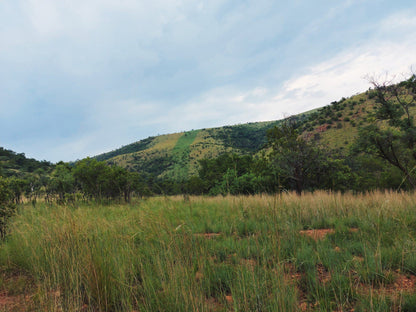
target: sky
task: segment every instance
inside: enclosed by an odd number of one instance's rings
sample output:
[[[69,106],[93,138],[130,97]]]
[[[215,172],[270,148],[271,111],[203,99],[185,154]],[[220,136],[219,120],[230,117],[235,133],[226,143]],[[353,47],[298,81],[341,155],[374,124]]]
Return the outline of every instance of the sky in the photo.
[[[135,0],[0,0],[0,146],[39,160],[70,161],[100,154],[151,136],[197,129],[278,119],[327,105],[331,102],[365,91],[370,87],[368,77],[403,79],[416,69],[416,1],[352,0],[294,0],[288,1],[266,0]]]

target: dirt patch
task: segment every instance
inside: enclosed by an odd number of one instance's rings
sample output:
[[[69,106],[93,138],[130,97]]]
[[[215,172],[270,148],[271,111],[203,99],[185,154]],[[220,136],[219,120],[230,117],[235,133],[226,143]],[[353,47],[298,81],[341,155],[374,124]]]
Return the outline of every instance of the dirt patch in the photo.
[[[240,258],[240,264],[244,266],[248,267],[252,269],[257,265],[257,261],[253,259],[246,259],[242,258],[241,260]]]
[[[304,235],[310,237],[316,241],[324,239],[326,236],[326,235],[335,233],[335,230],[333,229],[327,228],[329,229],[320,229],[302,230],[298,232],[302,235]],[[350,227],[349,232],[354,233],[358,232],[360,230],[357,228],[351,228]]]
[[[206,304],[208,308],[208,311],[217,312],[215,311],[220,311],[224,309],[224,306],[215,298],[211,297],[211,298],[206,299]]]
[[[283,269],[284,267],[284,274],[285,272],[284,278],[285,276],[285,281],[289,283],[296,283],[301,280],[302,276],[302,275],[299,271],[298,273],[293,263],[285,263]]]
[[[327,130],[328,126],[328,124],[324,124],[316,128],[316,132],[325,132]]]
[[[230,295],[226,295],[226,297],[225,298],[228,303],[231,304],[233,303],[233,297]]]
[[[320,282],[321,283],[324,285],[330,281],[331,279],[331,275],[329,271],[321,264],[317,264],[316,267],[318,279]]]
[[[3,311],[28,311],[28,307],[30,307],[32,300],[32,296],[28,295],[10,295],[6,292],[1,292],[0,295],[0,310]]]
[[[395,273],[395,283],[394,281],[393,285],[390,285],[386,288],[390,291],[397,292],[395,291],[404,292],[414,292],[415,290],[416,280],[416,276],[414,275],[410,275],[408,276],[403,274]]]
[[[372,293],[380,295],[388,296],[394,301],[399,298],[400,294],[407,293],[414,293],[416,290],[416,275],[407,275],[396,272],[393,273],[394,278],[394,282],[390,284],[383,285],[375,287],[368,285],[362,284],[358,285],[357,291],[362,294],[367,295]]]
[[[199,234],[194,234],[199,237],[203,237],[207,239],[217,238],[217,237],[221,236],[221,233],[197,233]]]
[[[298,306],[300,311],[304,312],[305,311],[314,311],[319,305],[319,303],[317,302],[313,303],[315,304],[309,303],[305,302],[307,301],[302,301]]]
[[[360,263],[364,261],[364,257],[360,256],[353,256],[352,260],[357,262],[361,262]]]
[[[196,281],[200,281],[202,280],[204,276],[202,272],[198,271],[197,271],[195,275],[195,277]]]
[[[335,233],[334,229],[314,229],[310,230],[302,230],[299,232],[302,236],[303,235],[310,237],[316,241],[324,239],[326,235],[330,234]]]

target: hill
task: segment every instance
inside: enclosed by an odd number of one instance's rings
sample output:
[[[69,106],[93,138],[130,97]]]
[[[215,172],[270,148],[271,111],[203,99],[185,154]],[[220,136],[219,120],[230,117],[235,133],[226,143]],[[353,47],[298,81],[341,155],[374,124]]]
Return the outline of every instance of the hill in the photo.
[[[17,153],[11,150],[5,149],[0,146],[0,176],[7,177],[17,177],[22,178],[28,175],[35,174],[42,174],[46,172],[52,170],[53,166],[50,162],[46,161],[39,161],[32,158],[27,158],[24,153]]]
[[[198,160],[206,158],[213,158],[225,153],[234,153],[243,155],[257,153],[266,143],[266,135],[267,131],[279,123],[279,121],[270,121],[215,128],[195,130],[152,137],[131,144],[111,152],[96,156],[96,160],[105,161],[111,164],[116,164],[133,171],[143,172],[161,177],[168,177],[177,180],[184,179],[196,174],[198,169]]]
[[[205,158],[213,158],[225,153],[233,153],[241,155],[254,154],[264,148],[267,141],[266,133],[270,129],[279,124],[279,120],[265,122],[258,122],[214,128],[195,130],[151,137],[122,147],[116,150],[96,156],[96,159],[121,166],[130,170],[150,174],[155,176],[172,178],[176,180],[183,180],[198,173],[198,161]],[[375,95],[373,91],[369,91],[333,102],[330,105],[294,116],[300,121],[304,136],[312,136],[331,149],[343,150],[347,151],[353,142],[358,133],[358,127],[367,124],[367,118],[375,103],[374,99]]]

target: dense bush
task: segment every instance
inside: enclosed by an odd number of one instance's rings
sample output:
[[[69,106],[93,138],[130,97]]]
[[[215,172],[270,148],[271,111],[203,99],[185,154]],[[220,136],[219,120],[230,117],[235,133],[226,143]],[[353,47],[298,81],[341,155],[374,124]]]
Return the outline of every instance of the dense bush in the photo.
[[[10,184],[8,179],[0,177],[0,236],[3,238],[7,230],[8,221],[15,211],[14,199],[14,195]]]

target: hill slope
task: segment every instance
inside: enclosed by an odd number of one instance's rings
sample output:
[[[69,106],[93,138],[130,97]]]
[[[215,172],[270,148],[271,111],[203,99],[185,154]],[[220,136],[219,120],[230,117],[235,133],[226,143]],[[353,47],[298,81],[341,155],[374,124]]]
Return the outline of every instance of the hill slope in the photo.
[[[24,177],[31,174],[36,173],[42,173],[52,170],[53,166],[50,162],[46,161],[39,161],[31,158],[27,158],[24,153],[17,153],[13,151],[5,149],[0,146],[0,176],[7,177],[15,176],[16,177]]]
[[[224,153],[235,153],[240,155],[257,153],[264,147],[267,141],[266,132],[281,121],[270,121],[268,122],[260,122],[206,129],[195,130],[152,137],[127,145],[121,148],[95,157],[96,159],[121,166],[130,170],[154,175],[160,177],[166,177],[181,180],[196,174],[198,170],[198,160],[216,157]],[[302,128],[305,136],[313,136],[332,149],[347,150],[354,140],[358,133],[358,127],[367,124],[368,114],[374,105],[374,94],[372,90],[348,98],[344,98],[327,106],[305,113],[300,114],[296,116],[302,124]]]
[[[240,154],[249,154],[254,153],[261,149],[266,143],[266,131],[278,124],[278,121],[271,121],[216,128],[195,130],[184,132],[151,137],[131,144],[114,151],[96,156],[97,160],[105,161],[122,166],[130,170],[148,173],[156,176],[173,178],[179,180],[193,175],[197,173],[198,165],[198,160],[205,158],[212,158],[224,153],[229,152]]]

